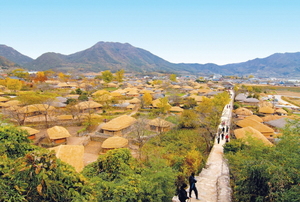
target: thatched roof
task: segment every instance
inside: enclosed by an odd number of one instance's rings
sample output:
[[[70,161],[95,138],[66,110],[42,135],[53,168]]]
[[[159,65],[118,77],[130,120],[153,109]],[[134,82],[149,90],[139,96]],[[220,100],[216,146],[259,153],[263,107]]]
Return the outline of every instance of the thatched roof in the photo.
[[[73,116],[71,115],[61,115],[57,116],[57,119],[60,120],[72,120],[73,118]]]
[[[249,116],[253,115],[253,112],[250,110],[246,108],[241,107],[241,108],[236,109],[235,112],[238,116],[239,115]]]
[[[185,110],[177,106],[174,107],[171,107],[169,111],[174,112],[182,112]]]
[[[121,93],[117,92],[112,92],[109,94],[113,97],[121,97],[123,95]]]
[[[136,106],[132,104],[129,105],[125,108],[130,109],[132,109]]]
[[[22,113],[29,113],[36,112],[51,111],[55,109],[54,107],[47,104],[35,104],[31,105],[25,106],[19,109],[19,112]]]
[[[278,119],[282,118],[282,116],[276,115],[267,115],[269,116],[262,117],[263,121],[265,122]]]
[[[244,119],[239,121],[235,124],[243,128],[249,126],[250,126],[255,129],[262,133],[274,133],[274,130],[271,128],[255,120],[251,119]]]
[[[47,131],[48,135],[51,140],[66,138],[71,136],[67,129],[61,126],[54,126],[54,127],[47,129]]]
[[[159,99],[154,100],[152,102],[152,106],[154,107],[158,107],[158,106],[161,102],[161,100]],[[169,103],[167,104],[170,106],[171,106]]]
[[[256,115],[250,115],[252,116],[248,116],[244,119],[252,119],[262,123],[263,121],[264,120]]]
[[[9,99],[4,97],[0,97],[0,102],[5,102],[9,100]]]
[[[74,106],[77,108],[82,110],[87,109],[91,109],[98,108],[102,107],[102,105],[96,102],[92,101],[83,101],[85,102],[81,102]]]
[[[278,113],[283,114],[287,114],[287,110],[286,112],[284,109],[280,108],[278,109],[276,109],[275,112]]]
[[[274,109],[268,106],[263,106],[265,107],[260,107],[259,109],[259,113],[269,114],[273,114],[274,113]]]
[[[267,101],[260,101],[259,106],[259,107],[263,107],[268,106],[269,107],[273,107],[273,104],[271,102]]]
[[[11,100],[4,103],[1,103],[2,106],[6,107],[15,106],[19,106],[23,104],[18,100]]]
[[[65,82],[60,82],[62,83],[58,83],[57,86],[58,87],[76,87],[79,86],[75,83],[69,82],[71,83]]]
[[[170,127],[171,125],[171,123],[160,118],[156,118],[154,119],[150,121],[149,120],[149,125],[155,126],[158,127]]]
[[[122,115],[104,124],[102,127],[103,130],[116,131],[117,131],[121,130],[130,126],[136,122],[136,119],[127,115]]]
[[[74,167],[77,172],[81,172],[83,170],[84,166],[83,160],[84,154],[84,146],[82,145],[62,145],[48,149],[51,150],[55,151],[56,155],[56,157],[60,159],[62,161]]]
[[[257,130],[249,126],[246,127],[234,130],[234,133],[237,139],[245,139],[247,136],[248,135],[256,139],[260,140],[267,146],[273,146],[273,144],[261,133]]]
[[[130,102],[128,103],[133,104],[137,104],[141,102],[141,100],[137,98],[134,98],[128,101]]]
[[[26,127],[24,126],[19,128],[23,129],[21,130],[25,130],[30,134],[28,135],[33,135],[39,133],[40,131],[30,127]]]
[[[112,136],[114,137],[110,137],[105,140],[102,144],[102,148],[108,149],[121,148],[128,146],[128,140],[125,138],[117,136]]]
[[[91,95],[93,96],[97,96],[105,94],[109,94],[109,92],[105,90],[99,90],[95,92]]]

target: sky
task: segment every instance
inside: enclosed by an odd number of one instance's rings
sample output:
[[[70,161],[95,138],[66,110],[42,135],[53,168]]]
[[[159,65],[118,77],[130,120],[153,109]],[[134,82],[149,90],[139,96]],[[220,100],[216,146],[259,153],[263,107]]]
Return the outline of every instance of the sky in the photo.
[[[128,43],[135,47],[141,48],[172,63],[214,63],[219,65],[232,63],[243,62],[256,58],[263,58],[275,53],[300,52],[300,0],[294,0],[165,0],[0,0],[0,43],[11,47],[23,54],[35,59],[46,52],[54,52],[68,55],[89,48],[100,41]]]

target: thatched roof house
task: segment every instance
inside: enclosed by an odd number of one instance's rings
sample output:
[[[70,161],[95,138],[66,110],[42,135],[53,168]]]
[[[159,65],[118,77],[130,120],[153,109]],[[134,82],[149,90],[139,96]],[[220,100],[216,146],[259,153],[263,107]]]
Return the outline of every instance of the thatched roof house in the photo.
[[[173,106],[175,107],[171,107],[169,111],[172,113],[176,113],[179,114],[183,112],[184,110],[184,109],[177,106]]]
[[[19,109],[19,113],[28,114],[28,116],[32,115],[36,115],[43,114],[46,112],[53,111],[55,108],[54,107],[47,104],[35,104],[31,105],[25,106]]]
[[[253,115],[245,117],[245,119],[252,119],[257,121],[261,123],[263,122],[263,119],[256,115]]]
[[[10,99],[4,97],[0,97],[0,102],[6,102]]]
[[[268,114],[273,114],[275,112],[274,109],[268,106],[263,106],[265,107],[260,107],[259,109],[259,113]]]
[[[32,139],[31,140],[35,139],[37,133],[41,132],[40,131],[30,127],[26,127],[24,126],[19,128],[23,129],[21,130],[26,130],[29,134],[28,139]]]
[[[106,123],[102,126],[101,131],[103,133],[111,135],[117,135],[121,136],[125,134],[130,131],[131,131],[131,127],[136,121],[136,119],[127,115],[124,115],[117,117]]]
[[[91,95],[94,96],[99,96],[105,94],[109,94],[109,92],[105,90],[99,90],[95,92]]]
[[[128,101],[130,102],[128,103],[133,104],[137,104],[141,102],[141,100],[137,98],[134,98]]]
[[[235,114],[239,115],[240,116],[249,116],[253,115],[253,112],[250,110],[246,108],[241,107],[235,110]]]
[[[274,135],[274,130],[271,128],[255,120],[251,119],[244,119],[239,121],[235,124],[242,128],[250,126],[255,129],[262,133],[264,136],[271,137]]]
[[[56,157],[60,159],[62,161],[74,167],[77,172],[81,172],[83,170],[84,166],[83,160],[84,154],[84,146],[82,145],[59,145],[59,146],[51,148],[48,149],[51,150],[55,151],[56,155]]]
[[[83,111],[92,110],[100,110],[102,108],[102,104],[100,104],[96,102],[92,101],[83,101],[85,102],[81,102],[74,106],[78,109],[83,112]]]
[[[71,136],[68,130],[65,128],[61,126],[54,126],[54,127],[47,129],[47,132],[50,140],[53,142],[58,144],[59,143],[64,143],[66,142],[66,138]]]
[[[102,152],[105,153],[109,150],[120,148],[124,148],[128,147],[128,143],[129,141],[125,138],[117,136],[113,136],[108,138],[103,142],[101,148],[102,146]]]
[[[158,132],[165,132],[170,130],[172,124],[171,123],[160,118],[156,118],[152,120],[148,123],[150,127],[150,130]]]
[[[281,116],[287,116],[288,113],[286,113],[288,112],[281,108],[278,109],[277,110],[276,108],[275,113]]]
[[[252,126],[248,126],[246,127],[234,130],[234,133],[237,139],[246,139],[248,135],[250,135],[249,136],[262,141],[266,146],[273,146],[273,144],[261,133],[257,130],[251,127]]]

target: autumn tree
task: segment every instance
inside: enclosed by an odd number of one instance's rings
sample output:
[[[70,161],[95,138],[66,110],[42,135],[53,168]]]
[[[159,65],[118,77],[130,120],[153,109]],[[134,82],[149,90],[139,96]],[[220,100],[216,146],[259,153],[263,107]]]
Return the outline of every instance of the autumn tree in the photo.
[[[171,74],[169,77],[170,80],[174,82],[176,82],[176,79],[177,75],[175,74]]]
[[[17,68],[19,69],[15,69],[10,72],[9,75],[18,77],[19,78],[25,79],[25,80],[29,78],[29,73],[25,70],[21,68]]]
[[[112,81],[114,77],[113,76],[113,75],[110,70],[105,70],[107,71],[103,71],[102,74],[102,78],[104,82],[108,83]]]
[[[168,102],[168,98],[166,97],[162,98],[160,98],[158,103],[157,104],[158,109],[160,113],[164,113],[163,114],[168,112],[170,110],[171,106]]]
[[[184,110],[181,115],[180,118],[179,123],[179,127],[184,128],[195,128],[199,126],[199,122],[197,113],[193,110]]]
[[[6,85],[8,89],[13,91],[15,92],[21,89],[23,85],[21,81],[17,79],[13,79],[7,78]]]
[[[143,107],[148,106],[150,106],[152,102],[153,99],[151,94],[148,92],[146,92],[142,97],[142,103]]]
[[[47,78],[44,72],[40,71],[39,72],[38,71],[33,79],[33,81],[38,82],[43,82],[47,80]]]
[[[120,70],[115,73],[115,77],[118,82],[122,82],[124,77],[124,73],[125,73],[124,69],[122,69]]]

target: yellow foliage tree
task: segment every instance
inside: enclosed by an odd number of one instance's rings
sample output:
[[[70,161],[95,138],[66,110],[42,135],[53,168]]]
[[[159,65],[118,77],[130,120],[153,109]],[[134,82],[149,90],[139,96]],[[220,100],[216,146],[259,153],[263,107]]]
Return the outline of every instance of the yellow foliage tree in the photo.
[[[149,106],[152,102],[153,99],[151,94],[148,92],[147,92],[143,95],[142,99],[144,107],[145,106]]]
[[[6,82],[6,85],[9,90],[12,90],[16,92],[17,91],[21,89],[23,85],[21,81],[17,79],[12,79],[8,78]]]

